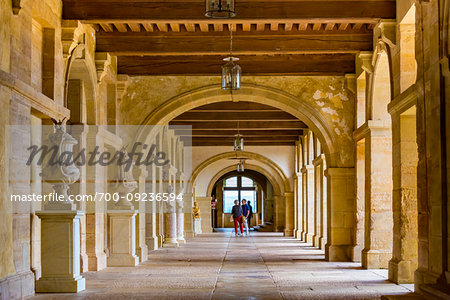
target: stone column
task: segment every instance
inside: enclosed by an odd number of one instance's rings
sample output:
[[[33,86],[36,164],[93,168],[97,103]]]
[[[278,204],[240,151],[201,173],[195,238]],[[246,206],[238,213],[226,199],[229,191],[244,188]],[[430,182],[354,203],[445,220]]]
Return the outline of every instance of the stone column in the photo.
[[[285,199],[283,196],[279,195],[273,195],[272,200],[273,198],[274,214],[274,231],[277,232],[283,232],[285,227]]]
[[[155,250],[158,248],[157,225],[157,205],[156,201],[150,201],[152,202],[147,202],[146,207],[146,216],[145,221],[146,219],[145,232],[145,240],[148,250]],[[148,167],[148,176],[146,180],[146,185],[145,183],[147,193],[156,193],[156,182],[155,177],[156,167],[153,163],[152,165]]]
[[[294,232],[294,193],[290,192],[286,192],[284,193],[285,197],[285,221],[284,236],[293,236]]]
[[[305,186],[304,197],[305,195],[305,227],[303,237],[303,241],[309,243],[313,243],[313,239],[315,232],[314,224],[315,224],[315,207],[314,177],[314,165],[307,165],[302,168],[302,173],[304,174]]]
[[[202,233],[212,233],[211,212],[211,197],[200,197],[196,196],[195,199],[198,203],[201,213],[201,229]]]
[[[88,258],[88,271],[98,271],[107,267],[107,256],[105,252],[105,235],[107,234],[104,229],[107,221],[105,217],[105,201],[86,202],[86,251]],[[92,165],[87,164],[85,168],[86,174],[86,194],[91,195],[95,195],[96,192],[104,193],[108,191],[105,186],[104,180],[107,176],[105,167],[98,164]],[[99,151],[104,151],[103,143],[99,126],[90,126],[85,130],[87,131],[86,142],[86,148],[92,150],[98,145],[101,146]]]
[[[307,229],[307,198],[308,200],[307,193],[308,189],[307,188],[307,174],[306,169],[304,166],[301,170],[301,174],[302,178],[301,183],[302,187],[301,192],[302,190],[301,197],[301,209],[302,217],[301,216],[302,223],[302,227],[301,225],[302,230],[301,232],[300,239],[305,242],[306,242]]]
[[[184,201],[177,201],[176,204],[176,214],[177,234],[177,240],[179,244],[185,243],[186,241],[184,237],[184,223],[185,225],[184,218]]]
[[[193,197],[192,193],[185,193],[183,197],[184,203],[184,222],[185,236],[186,238],[190,238],[194,237],[194,228],[192,211],[193,203]]]
[[[362,264],[364,268],[387,268],[392,254],[393,227],[392,204],[392,133],[390,127],[383,122],[368,120],[368,132],[365,139],[366,162],[365,207],[365,247],[362,253]]]
[[[323,169],[323,163],[324,159],[322,155],[319,155],[313,162],[313,163],[315,169],[314,173],[315,179],[314,188],[315,186],[315,217],[314,221],[315,233],[313,239],[313,245],[320,248],[320,242],[323,238],[323,229],[324,217],[323,212],[324,214],[323,199],[324,195],[323,190],[323,176],[324,178]]]
[[[175,203],[165,202],[164,203],[165,208],[164,215],[164,240],[163,247],[168,248],[178,247],[179,245],[177,238],[177,214],[175,208]]]
[[[417,166],[418,158],[416,138],[416,119],[415,112],[403,115],[392,114],[393,150],[393,201],[394,229],[393,257],[389,263],[389,279],[394,282],[399,283],[410,283],[414,282],[414,272],[417,268],[418,264],[418,229],[417,198]]]
[[[302,175],[301,173],[297,173],[294,178],[295,192],[296,196],[295,200],[297,204],[297,210],[296,212],[297,216],[296,218],[297,222],[297,227],[295,233],[294,231],[294,236],[297,240],[302,238],[303,224],[303,190]]]
[[[152,202],[139,201],[135,201],[134,205],[137,207],[138,212],[136,215],[136,254],[139,258],[139,261],[142,262],[147,261],[148,257],[148,248],[146,244],[145,234],[146,226],[146,205],[152,205]],[[141,196],[146,192],[146,178],[148,177],[148,173],[145,167],[141,167],[139,170],[140,174],[139,173],[138,190]],[[134,200],[139,200],[138,198]]]
[[[354,194],[355,172],[354,168],[327,168],[326,172],[327,180],[327,187],[328,205],[327,209],[328,219],[328,232],[327,243],[325,247],[325,256],[327,261],[350,261],[353,246],[354,216]]]

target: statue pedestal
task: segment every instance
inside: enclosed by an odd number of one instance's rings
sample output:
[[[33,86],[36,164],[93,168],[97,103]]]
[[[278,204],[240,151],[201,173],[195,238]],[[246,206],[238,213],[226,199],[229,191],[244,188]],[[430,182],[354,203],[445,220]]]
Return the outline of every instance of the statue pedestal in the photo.
[[[201,218],[195,218],[194,221],[194,233],[195,235],[202,234],[201,223]]]
[[[83,212],[75,210],[61,211],[63,210],[54,210],[50,211],[40,211],[35,213],[41,220],[41,245],[42,277],[36,283],[36,292],[41,293],[76,293],[85,289],[85,278],[80,275],[80,219],[83,215]]]
[[[126,210],[108,210],[108,243],[109,255],[107,259],[107,267],[134,266],[138,265],[139,259],[136,255],[135,242],[136,244],[136,237],[135,226],[136,222],[135,217],[138,211],[133,209]]]

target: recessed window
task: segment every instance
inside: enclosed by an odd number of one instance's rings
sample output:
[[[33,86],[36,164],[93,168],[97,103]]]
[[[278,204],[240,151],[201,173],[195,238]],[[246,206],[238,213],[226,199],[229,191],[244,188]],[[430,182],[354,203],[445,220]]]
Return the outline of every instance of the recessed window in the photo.
[[[255,182],[251,179],[247,177],[239,176],[235,176],[224,180],[223,203],[223,213],[231,213],[232,208],[235,200],[241,201],[245,199],[250,202],[254,213],[257,212],[257,205],[256,186]]]

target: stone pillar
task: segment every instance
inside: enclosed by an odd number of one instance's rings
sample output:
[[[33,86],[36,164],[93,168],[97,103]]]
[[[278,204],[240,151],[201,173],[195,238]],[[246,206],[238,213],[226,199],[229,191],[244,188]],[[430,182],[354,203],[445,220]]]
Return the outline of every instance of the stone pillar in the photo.
[[[178,202],[180,201],[177,201],[176,206],[176,214],[177,234],[177,240],[179,244],[185,243],[186,241],[184,237],[184,223],[185,225],[184,218],[184,201]]]
[[[164,218],[164,230],[165,228],[164,236],[164,240],[163,247],[168,248],[178,247],[179,245],[177,238],[177,214],[175,208],[175,203],[165,202],[164,205],[165,205]]]
[[[146,205],[152,205],[152,202],[139,201],[135,201],[134,205],[137,207],[138,212],[136,215],[136,254],[139,258],[139,262],[147,261],[148,257],[148,248],[146,242],[145,236],[146,224]],[[140,171],[138,184],[139,188],[138,191],[142,196],[146,191],[146,180],[148,173],[145,167],[142,167],[138,170]]]
[[[365,247],[362,253],[362,264],[364,268],[387,268],[392,254],[393,227],[392,204],[392,133],[390,127],[381,122],[368,120],[368,133],[366,134],[365,143],[366,182],[365,187],[366,191],[365,196]]]
[[[321,154],[313,161],[315,181],[314,185],[315,189],[315,217],[314,221],[315,233],[313,239],[313,245],[320,248],[320,244],[323,238],[323,234],[324,214],[325,211],[323,205],[323,200],[324,196],[323,189],[323,177],[324,179],[323,166],[324,158]]]
[[[389,264],[389,279],[394,282],[399,283],[410,283],[414,282],[414,272],[417,268],[418,264],[418,228],[417,221],[418,217],[417,210],[417,164],[418,158],[416,138],[416,118],[414,109],[414,113],[407,113],[403,115],[396,114],[392,114],[393,150],[393,202],[394,230],[393,256]]]
[[[290,192],[286,192],[284,193],[285,197],[285,221],[284,236],[293,236],[294,232],[294,193]]]
[[[305,242],[306,242],[307,229],[307,198],[308,200],[307,191],[308,191],[307,186],[308,180],[307,182],[308,177],[307,174],[306,169],[304,166],[301,170],[302,178],[301,183],[302,187],[301,192],[302,190],[301,199],[301,208],[302,218],[301,216],[302,224],[302,229],[300,239]]]
[[[274,231],[277,232],[284,232],[285,224],[285,199],[283,196],[277,195],[273,195],[272,200],[273,198],[274,214]]]
[[[107,256],[105,252],[105,226],[106,219],[105,216],[105,201],[86,202],[86,251],[88,258],[88,271],[98,271],[107,267]],[[104,179],[106,178],[105,173],[105,167],[98,164],[92,165],[87,164],[85,168],[86,176],[86,194],[94,196],[97,191],[102,193],[106,192]],[[101,146],[99,151],[104,151],[100,128],[97,126],[89,126],[86,130],[86,148],[93,150],[97,145]]]
[[[303,177],[305,181],[305,187],[304,196],[306,197],[304,201],[305,203],[305,227],[303,235],[303,241],[309,243],[313,243],[313,239],[315,232],[314,223],[315,225],[315,203],[314,198],[315,194],[314,187],[314,165],[307,165],[302,168]]]
[[[352,262],[361,262],[362,252],[364,248],[365,222],[365,178],[366,174],[365,169],[365,140],[363,139],[356,142],[356,167],[355,204],[356,212],[354,242],[352,257]]]
[[[297,204],[296,219],[297,227],[295,233],[294,231],[294,236],[297,240],[302,238],[303,224],[303,190],[302,175],[301,173],[297,173],[294,178],[295,192],[296,196],[295,200]]]
[[[354,216],[354,194],[355,172],[354,168],[327,168],[326,172],[327,180],[327,187],[328,205],[327,209],[328,219],[328,232],[327,243],[325,247],[325,256],[327,261],[350,261],[353,246]]]
[[[201,227],[202,233],[212,233],[211,212],[211,197],[200,197],[196,196],[194,201],[197,201],[201,212]]]
[[[190,238],[194,237],[194,228],[192,211],[193,203],[193,197],[192,193],[185,193],[183,197],[184,205],[184,224],[185,236],[186,238]]]

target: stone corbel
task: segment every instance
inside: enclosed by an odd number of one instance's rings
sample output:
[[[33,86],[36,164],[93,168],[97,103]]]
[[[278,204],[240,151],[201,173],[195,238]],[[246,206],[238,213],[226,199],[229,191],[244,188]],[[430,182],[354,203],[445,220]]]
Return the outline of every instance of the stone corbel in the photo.
[[[345,86],[347,90],[348,90],[354,94],[356,94],[356,74],[345,74]]]
[[[112,63],[112,59],[111,55],[105,52],[98,52],[100,53],[95,53],[95,61],[97,76],[97,81],[100,82],[106,77],[108,73],[112,73],[113,70],[111,69]]]
[[[361,63],[361,68],[366,72],[370,74],[373,73],[374,69],[373,65],[372,64],[373,52],[365,51],[364,52],[360,52],[358,58],[360,59]]]
[[[378,40],[380,40],[386,44],[392,49],[397,46],[396,45],[396,27],[397,23],[396,20],[382,20],[378,23],[376,31],[378,38]]]
[[[12,7],[13,13],[14,15],[18,15],[20,10],[21,10],[21,0],[12,0]]]
[[[128,75],[117,75],[117,80],[116,84],[117,92],[117,96],[118,102],[122,102],[121,101],[126,94],[127,90],[128,87],[130,83],[130,79]]]

